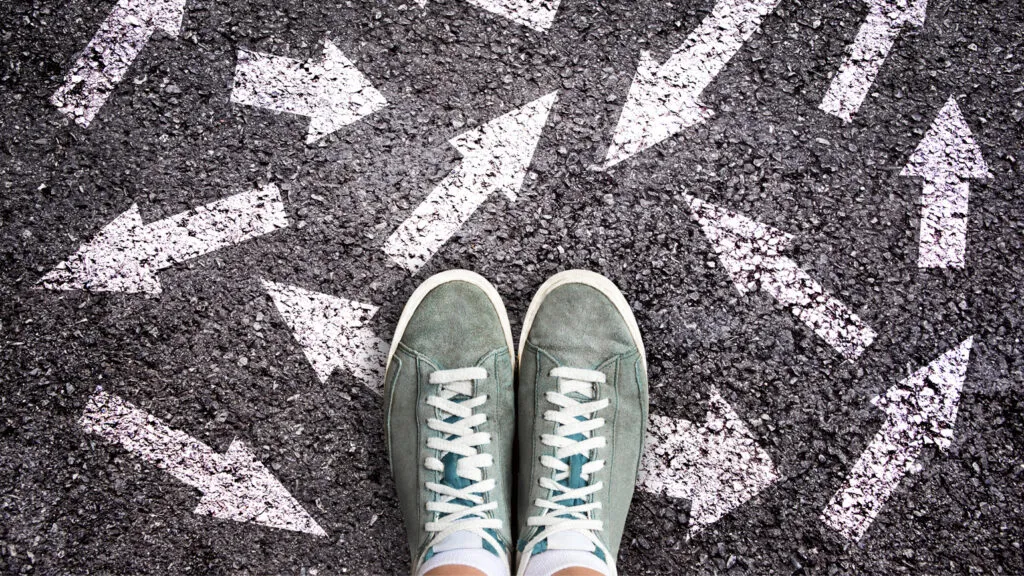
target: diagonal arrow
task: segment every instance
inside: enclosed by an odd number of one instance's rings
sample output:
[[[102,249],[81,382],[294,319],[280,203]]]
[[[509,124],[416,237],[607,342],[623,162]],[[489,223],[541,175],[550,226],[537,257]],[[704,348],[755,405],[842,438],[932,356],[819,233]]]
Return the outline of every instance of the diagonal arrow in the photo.
[[[901,32],[909,26],[922,27],[926,19],[927,0],[866,0],[869,5],[869,12],[837,73],[818,108],[849,123],[862,104],[879,71]]]
[[[955,100],[951,97],[943,107],[901,172],[901,176],[923,178],[924,184],[921,199],[921,215],[918,264],[919,268],[963,268],[965,259],[969,187],[968,179],[992,177],[971,132]]]
[[[730,60],[753,35],[764,18],[779,4],[780,0],[717,0],[711,12],[661,66],[647,51],[641,52],[640,61],[606,156],[604,168],[608,168],[656,144],[689,127],[706,121],[713,113],[699,102],[700,95],[722,71]]]
[[[83,290],[159,294],[162,288],[157,273],[176,264],[286,227],[288,222],[278,188],[271,184],[255,190],[235,195],[147,225],[143,223],[136,204],[103,228],[95,238],[80,247],[76,253],[43,277],[39,283],[45,288],[59,290]]]
[[[280,483],[239,440],[234,440],[224,455],[217,454],[210,447],[182,432],[171,429],[157,419],[117,396],[98,390],[88,401],[79,423],[84,431],[101,437],[108,442],[121,444],[126,450],[165,471],[180,481],[203,492],[203,496],[193,513],[239,522],[249,522],[269,527],[326,536],[325,532]]]
[[[762,290],[790,309],[793,314],[846,358],[852,360],[860,356],[875,338],[876,332],[866,325],[841,302],[829,294],[791,259],[780,254],[792,243],[792,236],[746,217],[684,194],[690,208],[692,217],[700,225],[741,296],[751,291]]]
[[[427,262],[470,217],[491,194],[501,192],[514,201],[522,184],[549,113],[557,98],[557,92],[552,92],[522,107],[498,117],[481,127],[459,135],[449,141],[463,157],[460,165],[437,185],[427,197],[387,240],[383,251],[399,264],[414,273]]]
[[[376,336],[366,324],[377,311],[376,306],[263,280],[262,284],[273,300],[278,311],[303,349],[306,357],[322,383],[326,383],[334,369],[343,368],[362,380],[375,392],[379,394],[386,358],[387,344]]]
[[[920,469],[917,461],[925,445],[933,444],[941,450],[947,450],[952,442],[960,395],[964,384],[973,336],[912,374],[872,402],[886,413],[886,421],[850,471],[845,483],[832,498],[821,516],[821,520],[850,540],[860,541],[886,502],[896,490],[904,476]]]
[[[51,97],[51,102],[63,113],[83,127],[88,127],[111,93],[120,82],[155,30],[159,29],[176,38],[179,33],[187,0],[120,0],[108,16],[67,73],[63,83]]]
[[[231,97],[231,102],[310,117],[306,142],[311,143],[386,106],[385,98],[340,50],[329,39],[325,44],[323,61],[302,61],[243,49],[239,49]]]
[[[746,425],[716,390],[712,388],[705,423],[698,424],[685,420],[652,415],[637,487],[647,492],[692,500],[689,535],[693,536],[776,482],[779,478],[771,458],[757,443]]]

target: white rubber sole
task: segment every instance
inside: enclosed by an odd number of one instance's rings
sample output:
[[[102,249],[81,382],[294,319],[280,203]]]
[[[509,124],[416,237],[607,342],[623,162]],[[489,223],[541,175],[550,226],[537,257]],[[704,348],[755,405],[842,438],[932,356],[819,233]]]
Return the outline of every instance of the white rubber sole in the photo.
[[[600,292],[608,298],[625,320],[630,334],[646,369],[646,354],[640,331],[631,308],[625,297],[613,282],[607,278],[595,272],[584,270],[568,270],[556,274],[542,284],[531,302],[525,317],[519,343],[517,360],[521,358],[533,322],[541,305],[548,294],[558,287],[568,284],[582,284],[592,287]]]
[[[424,298],[434,289],[446,283],[457,281],[463,281],[478,287],[486,294],[496,311],[500,321],[511,358],[515,358],[514,351],[514,345],[509,321],[503,301],[494,286],[482,276],[467,270],[456,269],[435,274],[423,282],[413,293],[404,308],[395,331],[387,358],[385,374],[389,368],[392,358],[396,351],[411,318]]]

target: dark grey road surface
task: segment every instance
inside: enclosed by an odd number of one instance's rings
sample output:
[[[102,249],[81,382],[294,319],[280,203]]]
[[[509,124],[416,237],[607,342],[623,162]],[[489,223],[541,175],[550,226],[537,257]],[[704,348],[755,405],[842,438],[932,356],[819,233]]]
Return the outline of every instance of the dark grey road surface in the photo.
[[[1024,570],[1024,394],[1021,287],[1024,283],[1024,7],[1015,0],[931,0],[924,29],[902,34],[852,124],[818,111],[818,104],[867,11],[862,3],[784,0],[702,96],[716,116],[604,172],[591,170],[608,145],[642,49],[663,60],[709,12],[712,1],[647,2],[563,0],[552,29],[541,34],[458,0],[427,3],[189,0],[181,36],[156,33],[88,130],[73,124],[48,100],[114,3],[12,0],[0,7],[0,571],[6,574],[399,574],[409,570],[405,539],[383,446],[380,398],[342,369],[322,385],[260,284],[261,278],[379,305],[373,330],[387,340],[406,298],[425,276],[449,267],[466,267],[487,276],[502,291],[516,330],[534,289],[553,272],[574,267],[595,269],[616,281],[632,302],[648,345],[653,413],[701,421],[710,385],[721,391],[776,463],[781,480],[688,541],[688,501],[641,494],[634,500],[620,560],[622,574],[1021,574]],[[39,290],[38,280],[134,202],[150,222],[264,183],[279,185],[292,226],[162,271],[160,296]],[[234,438],[243,439],[329,535],[324,538],[192,514],[201,494],[122,449],[83,432],[76,421],[98,385],[223,453]],[[906,478],[859,545],[849,542],[817,518],[885,417],[869,400],[972,334],[975,339],[951,449],[925,449],[920,473]],[[561,90],[517,202],[493,196],[415,277],[389,261],[381,250],[385,238],[460,160],[446,140],[553,90]],[[684,191],[795,235],[794,260],[880,334],[859,360],[847,361],[762,291],[739,296],[682,200]],[[331,39],[387,97],[390,106],[312,145],[304,144],[307,119],[229,102],[238,47],[302,59],[319,58],[325,36]],[[955,95],[994,178],[972,181],[965,269],[917,269],[918,181],[898,173],[947,98]]]

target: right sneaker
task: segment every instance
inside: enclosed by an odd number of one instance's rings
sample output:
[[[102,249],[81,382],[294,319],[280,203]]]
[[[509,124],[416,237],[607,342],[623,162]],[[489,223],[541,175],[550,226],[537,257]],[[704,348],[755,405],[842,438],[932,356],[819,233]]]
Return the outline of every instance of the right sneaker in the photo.
[[[384,391],[386,438],[390,462],[407,531],[414,576],[447,571],[468,566],[490,576],[507,576],[510,572],[511,530],[510,526],[512,445],[514,430],[513,342],[505,308],[495,288],[478,274],[455,269],[429,278],[415,291],[403,311],[388,355]]]
[[[637,323],[626,299],[610,280],[591,271],[571,270],[556,274],[541,286],[527,311],[519,346],[519,383],[517,392],[519,461],[518,504],[518,575],[550,575],[566,568],[584,569],[589,574],[616,575],[616,560],[641,458],[648,415],[648,394],[645,353]]]

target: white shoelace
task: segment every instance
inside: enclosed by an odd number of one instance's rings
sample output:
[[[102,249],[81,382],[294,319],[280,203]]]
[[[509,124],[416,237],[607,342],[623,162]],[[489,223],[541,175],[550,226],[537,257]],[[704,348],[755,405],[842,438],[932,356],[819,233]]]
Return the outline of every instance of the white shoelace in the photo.
[[[570,488],[562,483],[570,478],[570,466],[566,460],[575,455],[589,457],[591,451],[605,447],[605,437],[596,434],[604,425],[604,419],[593,415],[610,405],[608,397],[597,401],[596,385],[605,383],[605,374],[598,371],[558,366],[549,373],[558,380],[558,390],[546,392],[545,399],[559,409],[545,411],[544,420],[558,424],[554,434],[541,434],[541,442],[546,446],[555,448],[555,456],[541,455],[541,464],[552,471],[550,477],[539,477],[540,486],[550,491],[549,498],[537,498],[534,504],[544,511],[527,519],[527,526],[539,526],[543,528],[526,544],[517,574],[522,575],[536,545],[556,534],[570,531],[582,534],[601,550],[612,576],[615,574],[614,560],[596,533],[603,530],[603,521],[591,518],[592,512],[602,507],[601,502],[588,502],[588,497],[602,489],[603,482],[589,483],[591,475],[603,469],[605,464],[604,460],[589,460],[580,467],[580,477],[586,483],[578,488]],[[547,550],[560,549],[559,545],[549,540]],[[567,501],[582,501],[574,505],[561,504]],[[576,435],[583,436],[582,440],[569,438]]]
[[[503,560],[507,561],[505,547],[487,531],[502,529],[502,520],[492,517],[491,512],[497,509],[497,501],[487,501],[486,495],[496,486],[495,478],[483,479],[483,469],[493,465],[492,454],[477,449],[491,444],[490,434],[475,430],[487,421],[486,413],[474,413],[474,409],[484,405],[489,397],[485,394],[474,397],[474,381],[487,378],[487,370],[481,367],[437,371],[430,374],[429,382],[438,387],[436,393],[428,396],[427,403],[446,416],[428,419],[427,426],[445,436],[428,438],[427,447],[438,452],[436,457],[430,456],[425,459],[425,467],[429,470],[444,473],[445,466],[442,460],[449,453],[458,454],[457,475],[473,483],[461,489],[435,482],[426,482],[426,488],[439,496],[434,501],[426,502],[427,511],[435,514],[433,521],[426,522],[425,529],[431,536],[427,551],[456,532],[465,531],[478,536],[489,544]],[[469,398],[458,402],[452,399],[460,396]]]

